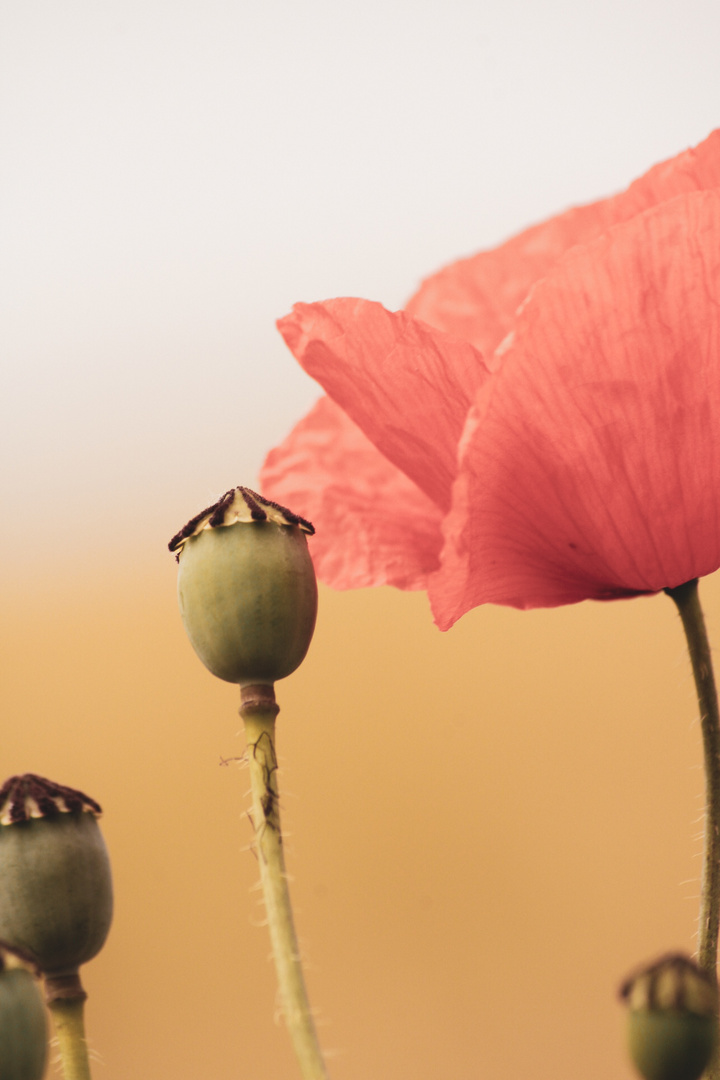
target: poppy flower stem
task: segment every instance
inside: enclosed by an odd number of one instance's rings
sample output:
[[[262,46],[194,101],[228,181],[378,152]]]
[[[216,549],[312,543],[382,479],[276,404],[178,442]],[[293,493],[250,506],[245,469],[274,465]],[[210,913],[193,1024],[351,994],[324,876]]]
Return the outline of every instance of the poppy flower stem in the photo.
[[[255,841],[274,959],[279,983],[284,1017],[304,1080],[327,1080],[327,1074],[318,1041],[305,983],[291,906],[284,859],[280,819],[275,744],[275,721],[278,710],[272,685],[242,686],[240,714],[244,720],[247,743],[247,757],[250,770]]]
[[[718,930],[720,918],[720,716],[710,648],[703,614],[698,595],[698,579],[693,579],[679,586],[665,590],[677,606],[686,636],[698,698],[703,741],[706,793],[704,862],[701,891],[698,938],[698,961],[701,968],[716,981],[717,975]]]
[[[52,1017],[58,1048],[63,1080],[91,1080],[88,1050],[84,1022],[84,1006],[86,995],[81,985],[79,975],[45,977],[46,1001]]]

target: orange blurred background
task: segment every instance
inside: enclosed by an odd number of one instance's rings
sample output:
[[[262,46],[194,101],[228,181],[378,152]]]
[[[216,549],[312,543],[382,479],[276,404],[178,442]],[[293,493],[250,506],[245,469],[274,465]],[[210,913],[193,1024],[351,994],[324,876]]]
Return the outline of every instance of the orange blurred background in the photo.
[[[678,618],[665,596],[528,613],[489,607],[472,612],[445,636],[432,627],[425,597],[386,590],[341,594],[322,589],[318,629],[305,665],[278,686],[281,797],[293,894],[313,999],[334,1080],[455,1077],[628,1078],[616,987],[630,967],[669,948],[692,949],[697,905],[702,781],[696,706]],[[2,610],[4,774],[31,770],[85,790],[104,805],[102,824],[114,868],[117,912],[108,945],[84,970],[96,1080],[146,1075],[161,1080],[289,1078],[297,1075],[284,1029],[277,1020],[275,984],[251,841],[247,774],[236,760],[243,750],[236,689],[207,674],[184,637],[175,599],[175,563],[161,545],[135,569],[65,564],[6,585]],[[720,592],[717,576],[702,584],[711,633],[717,642]]]

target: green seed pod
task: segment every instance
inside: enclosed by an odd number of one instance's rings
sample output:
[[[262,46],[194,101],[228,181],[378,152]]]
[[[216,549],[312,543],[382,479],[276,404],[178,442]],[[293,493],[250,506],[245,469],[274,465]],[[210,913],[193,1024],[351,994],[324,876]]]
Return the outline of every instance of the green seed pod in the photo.
[[[179,564],[178,593],[182,619],[192,646],[206,667],[220,679],[243,685],[270,684],[292,673],[304,659],[313,634],[317,611],[317,583],[305,536],[315,531],[310,523],[242,486],[227,492],[218,502],[192,519],[169,543],[170,550],[176,552]]]
[[[48,1036],[46,1013],[39,987],[28,966],[9,949],[0,946],[0,1080],[42,1080],[47,1060]]]
[[[701,970],[695,962],[681,954],[670,954],[635,972],[622,985],[620,995],[628,1007],[627,1031],[630,1055],[638,1071],[645,1080],[699,1080],[710,1061],[716,1046],[718,999],[717,986],[708,974]]]
[[[0,939],[32,955],[45,976],[72,974],[99,952],[111,926],[113,899],[109,857],[95,817],[102,812],[98,804],[82,793],[32,774],[11,777],[0,789]]]

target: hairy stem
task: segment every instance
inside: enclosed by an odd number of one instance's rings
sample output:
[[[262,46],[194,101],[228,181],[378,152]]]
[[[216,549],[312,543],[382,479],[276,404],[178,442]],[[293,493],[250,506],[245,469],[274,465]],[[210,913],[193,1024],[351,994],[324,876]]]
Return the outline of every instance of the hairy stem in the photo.
[[[275,746],[275,721],[278,710],[272,686],[243,686],[240,713],[245,723],[248,762],[250,771],[256,848],[275,964],[280,988],[284,1016],[304,1080],[327,1080],[327,1074],[319,1046],[304,979],[292,913],[285,867],[280,819]]]
[[[91,1076],[84,1022],[84,1003],[87,996],[82,988],[79,977],[77,974],[69,976],[46,977],[45,982],[46,999],[52,1018],[59,1051],[63,1080],[91,1080]]]
[[[703,746],[705,781],[705,806],[704,851],[698,930],[698,963],[713,979],[717,980],[718,929],[720,920],[720,719],[717,693],[707,632],[698,592],[698,580],[694,579],[677,587],[665,590],[676,604],[683,624],[693,671],[700,712]],[[720,1059],[718,1055],[718,1022],[716,1017],[715,1052],[705,1075],[708,1080],[720,1080]]]
[[[710,649],[703,614],[698,595],[698,580],[694,579],[678,587],[666,590],[678,608],[687,640],[699,704],[703,743],[705,776],[705,837],[698,940],[698,961],[701,967],[715,978],[717,969],[718,929],[720,921],[720,717]]]

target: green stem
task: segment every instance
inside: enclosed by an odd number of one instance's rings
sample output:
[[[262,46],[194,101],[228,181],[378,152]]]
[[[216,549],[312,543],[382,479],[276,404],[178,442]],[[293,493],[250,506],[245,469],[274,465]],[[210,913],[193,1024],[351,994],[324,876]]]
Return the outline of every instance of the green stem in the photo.
[[[280,819],[275,744],[275,721],[278,710],[272,685],[242,687],[240,713],[245,723],[248,762],[250,771],[256,846],[270,934],[285,1019],[304,1080],[327,1080],[327,1074],[319,1046],[304,979],[292,913],[285,867]]]
[[[84,1003],[87,996],[81,986],[79,976],[75,974],[70,976],[46,977],[45,981],[46,999],[52,1018],[58,1044],[63,1080],[91,1080],[91,1076],[84,1022]]]
[[[702,735],[705,779],[705,807],[704,852],[698,930],[698,961],[701,968],[717,981],[718,932],[720,923],[720,716],[710,648],[704,617],[699,598],[697,578],[665,591],[675,602],[680,615],[688,646],[699,705]],[[718,1055],[718,1031],[716,1017],[715,1052],[705,1074],[708,1080],[720,1080],[720,1059]]]
[[[710,648],[704,617],[698,594],[698,580],[694,579],[676,587],[665,590],[675,603],[681,618],[690,656],[700,711],[705,775],[705,807],[704,852],[698,931],[698,964],[717,982],[718,931],[720,920],[720,716]],[[716,1017],[715,1052],[705,1074],[708,1080],[720,1080],[720,1059],[718,1055],[718,1022]]]
[[[717,969],[718,931],[720,920],[720,717],[710,649],[703,614],[698,595],[698,580],[694,579],[678,587],[665,590],[674,601],[680,614],[687,641],[699,703],[704,755],[706,799],[704,861],[701,890],[698,943],[698,961],[701,967],[715,978]]]

